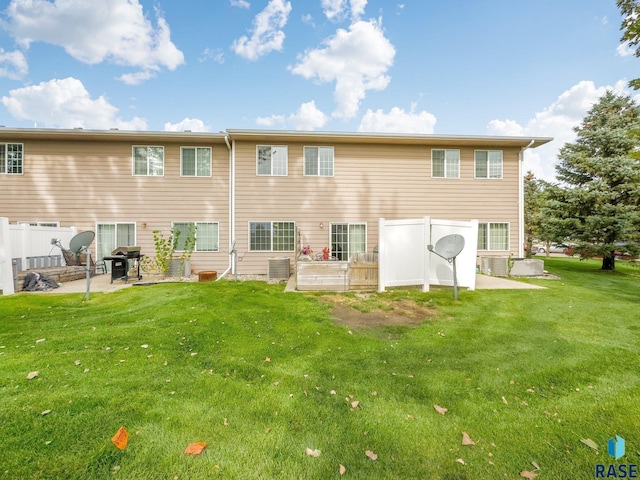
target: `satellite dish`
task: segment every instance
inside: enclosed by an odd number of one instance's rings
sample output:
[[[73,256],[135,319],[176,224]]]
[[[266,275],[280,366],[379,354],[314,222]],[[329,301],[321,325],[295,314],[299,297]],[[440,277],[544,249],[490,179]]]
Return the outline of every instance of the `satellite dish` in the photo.
[[[465,242],[464,237],[459,234],[450,234],[439,239],[436,243],[435,247],[431,245],[426,246],[430,252],[434,253],[453,265],[454,296],[454,300],[458,300],[456,263],[456,258],[464,248]]]
[[[90,245],[95,237],[95,233],[92,231],[86,231],[80,233],[76,235],[70,240],[69,245],[69,250],[76,254],[80,253],[82,250]]]
[[[465,244],[464,236],[457,234],[451,234],[443,237],[438,240],[434,248],[434,252],[440,256],[448,260],[458,256],[463,249]]]

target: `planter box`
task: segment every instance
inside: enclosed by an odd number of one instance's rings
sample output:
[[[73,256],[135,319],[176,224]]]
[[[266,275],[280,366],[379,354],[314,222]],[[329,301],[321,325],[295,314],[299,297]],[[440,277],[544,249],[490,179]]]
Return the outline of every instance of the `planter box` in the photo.
[[[314,261],[310,262],[298,262],[296,274],[297,290],[306,291],[347,291],[349,288],[349,266],[348,262],[340,261]]]

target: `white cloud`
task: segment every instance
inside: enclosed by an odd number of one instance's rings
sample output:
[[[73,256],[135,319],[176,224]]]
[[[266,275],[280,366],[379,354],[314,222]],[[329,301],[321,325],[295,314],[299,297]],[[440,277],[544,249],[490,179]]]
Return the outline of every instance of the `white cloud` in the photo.
[[[201,132],[211,132],[211,127],[205,124],[202,120],[198,119],[185,118],[180,122],[173,124],[168,122],[164,124],[164,131],[178,132],[182,131]]]
[[[329,20],[338,21],[342,21],[350,13],[353,20],[359,19],[364,13],[367,4],[367,0],[322,0],[322,6],[324,14]]]
[[[9,113],[17,119],[33,121],[50,128],[74,128],[78,127],[94,129],[102,129],[117,128],[127,130],[143,130],[147,128],[146,122],[138,117],[128,121],[123,120],[118,117],[118,109],[109,103],[103,95],[93,100],[80,80],[70,77],[63,79],[55,79],[32,86],[11,90],[8,96],[2,96],[2,102]]]
[[[386,88],[391,79],[386,74],[393,63],[395,55],[395,48],[384,35],[380,24],[375,21],[357,21],[350,26],[349,30],[339,29],[335,35],[324,41],[325,47],[306,51],[298,57],[298,64],[289,68],[291,72],[307,79],[314,79],[322,83],[335,82],[334,100],[338,106],[332,115],[344,119],[356,117],[362,98],[364,99],[368,90],[382,90]]]
[[[526,150],[525,155],[524,170],[530,170],[539,178],[553,181],[555,177],[555,166],[559,149],[569,142],[575,141],[576,135],[573,129],[580,124],[594,103],[608,90],[612,90],[627,94],[626,87],[626,80],[622,79],[613,86],[606,86],[596,87],[592,81],[582,81],[561,94],[556,101],[537,114],[524,125],[512,120],[492,120],[487,127],[489,135],[531,136],[554,137],[554,141],[533,150]]]
[[[407,112],[399,107],[393,107],[388,114],[379,109],[374,112],[369,108],[363,117],[357,131],[364,132],[407,133],[432,134],[436,123],[436,117],[432,114],[424,110],[415,114],[415,105],[412,105],[411,111]]]
[[[622,57],[633,56],[635,53],[635,49],[628,43],[630,42],[624,42],[617,47],[616,51],[617,55]]]
[[[75,59],[84,63],[95,64],[106,61],[123,66],[140,68],[144,71],[157,71],[164,67],[173,70],[184,63],[184,54],[170,41],[170,28],[160,13],[156,10],[157,20],[156,29],[146,17],[138,0],[102,0],[98,2],[88,2],[84,0],[12,0],[5,12],[9,19],[4,25],[20,45],[27,48],[34,42],[44,42],[60,46]],[[125,80],[130,77],[122,76]]]
[[[244,8],[248,9],[250,8],[250,4],[248,1],[244,0],[231,0],[230,3],[231,6],[234,7]]]
[[[283,0],[270,0],[265,9],[256,16],[253,23],[253,30],[250,38],[243,36],[233,42],[232,47],[233,51],[238,55],[253,61],[273,51],[282,51],[285,35],[282,30],[288,21],[288,17],[292,9],[291,3]]]
[[[24,77],[28,72],[28,66],[27,61],[22,52],[18,51],[6,52],[4,49],[0,48],[0,77],[5,77],[14,80],[18,80]]]
[[[220,64],[224,64],[225,60],[224,52],[220,49],[211,49],[207,47],[198,58],[198,61],[202,63],[210,60],[214,62]]]
[[[297,112],[290,114],[287,118],[283,115],[273,115],[266,117],[260,117],[256,118],[256,124],[263,126],[272,127],[276,125],[283,127],[289,126],[296,130],[302,130],[309,131],[321,128],[330,120],[316,105],[314,100],[301,104]]]

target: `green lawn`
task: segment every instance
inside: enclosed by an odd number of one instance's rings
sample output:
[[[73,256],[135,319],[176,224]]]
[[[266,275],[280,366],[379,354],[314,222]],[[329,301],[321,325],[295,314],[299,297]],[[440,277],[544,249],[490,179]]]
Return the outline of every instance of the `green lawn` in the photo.
[[[0,478],[5,479],[325,479],[329,478],[394,479],[518,479],[523,471],[538,473],[538,479],[594,479],[596,464],[640,463],[640,269],[618,261],[616,273],[602,272],[599,262],[553,257],[544,266],[561,280],[528,280],[548,289],[461,292],[457,303],[447,288],[426,293],[404,288],[362,299],[347,293],[362,311],[409,301],[434,310],[422,325],[355,329],[333,323],[330,305],[317,294],[283,293],[283,286],[249,282],[190,283],[135,287],[109,294],[69,295],[22,294],[0,298]],[[626,439],[626,456],[616,461],[607,455],[607,440],[617,434]],[[131,434],[125,451],[116,450],[110,439],[123,424]],[[199,457],[182,453],[190,442],[209,443]],[[476,445],[462,445],[462,432],[466,432]],[[306,448],[322,451],[318,458],[306,455]],[[444,416],[433,405],[449,409]],[[581,441],[591,439],[598,450]]]

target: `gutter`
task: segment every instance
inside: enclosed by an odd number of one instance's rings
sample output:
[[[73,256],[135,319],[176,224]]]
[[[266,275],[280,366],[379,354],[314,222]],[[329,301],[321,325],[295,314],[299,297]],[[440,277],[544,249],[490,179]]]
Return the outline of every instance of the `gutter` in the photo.
[[[518,258],[524,258],[524,182],[523,171],[524,151],[527,149],[532,147],[536,140],[532,138],[527,146],[521,147],[519,154],[519,166],[518,171],[519,179],[518,186],[519,190],[518,205],[519,230],[518,235],[519,239],[518,246]]]
[[[230,234],[229,239],[229,263],[228,268],[216,279],[218,280],[222,279],[231,271],[237,275],[236,266],[237,265],[235,245],[236,241],[235,234],[236,231],[235,226],[235,141],[230,145],[228,132],[224,137],[225,143],[229,151],[229,230]]]

